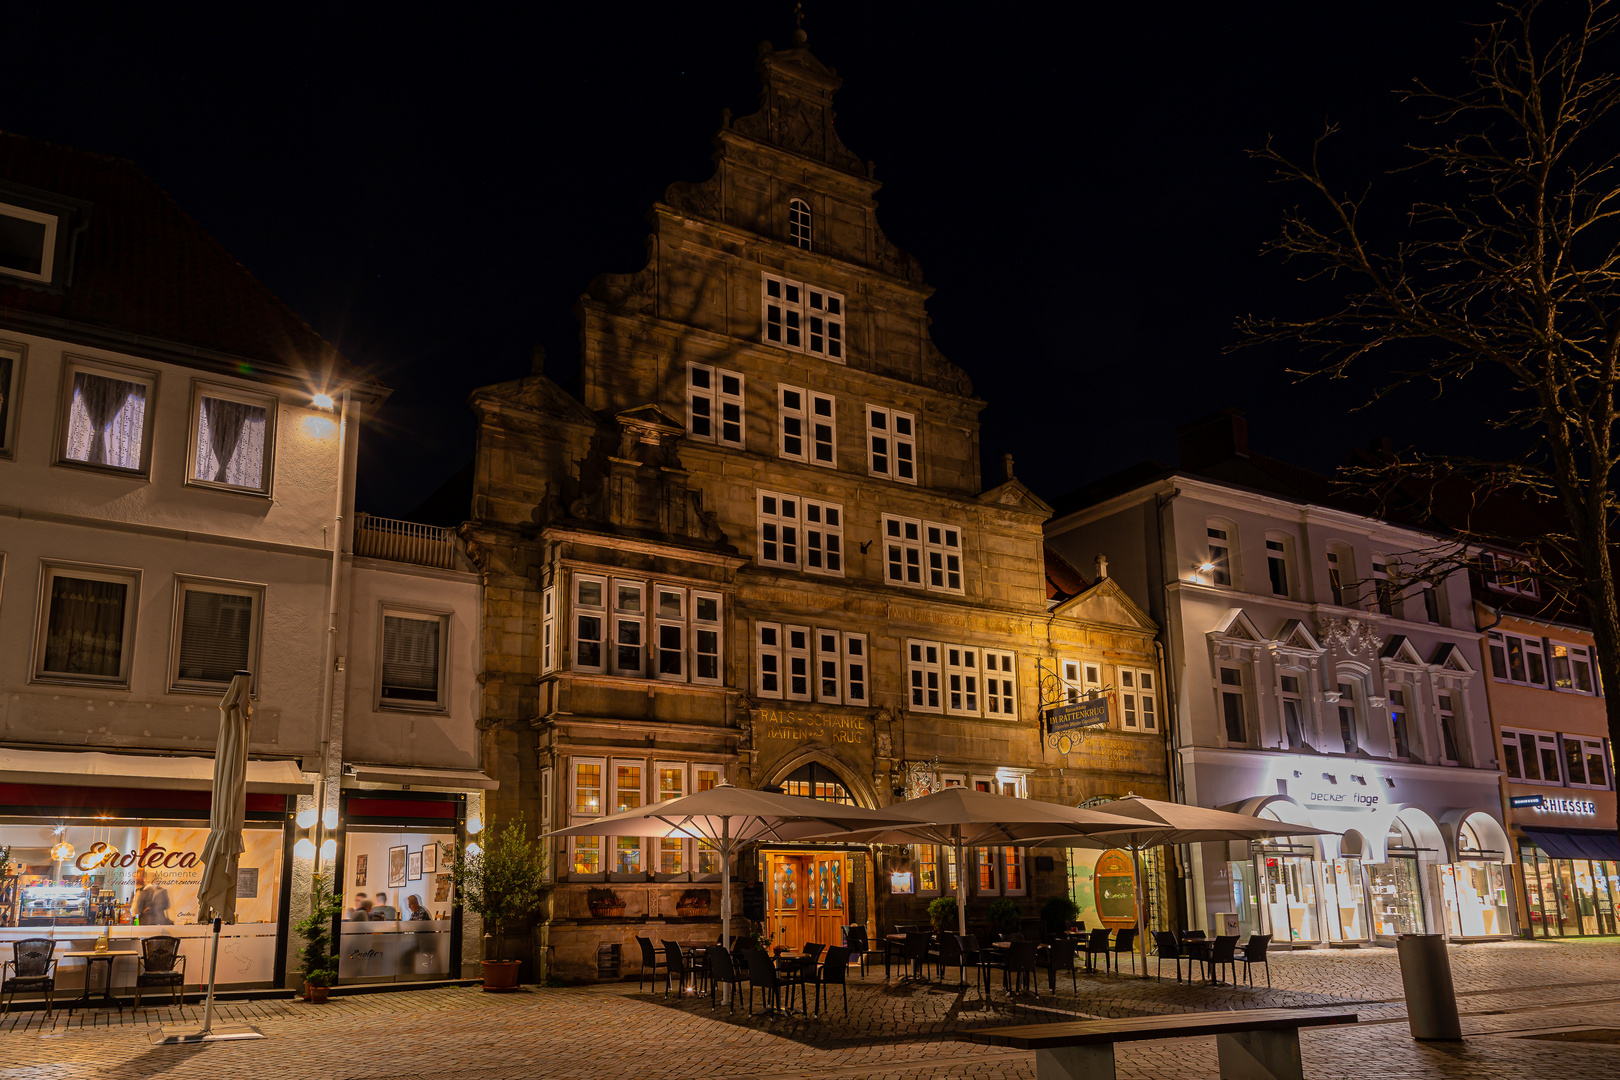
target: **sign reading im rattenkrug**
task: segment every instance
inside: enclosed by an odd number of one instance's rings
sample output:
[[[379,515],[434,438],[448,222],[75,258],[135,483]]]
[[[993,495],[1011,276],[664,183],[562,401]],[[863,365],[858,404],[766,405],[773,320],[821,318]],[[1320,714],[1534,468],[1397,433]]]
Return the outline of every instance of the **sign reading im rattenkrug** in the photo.
[[[1068,732],[1096,726],[1107,726],[1109,718],[1108,697],[1100,697],[1092,700],[1061,705],[1050,710],[1047,714],[1048,731],[1052,733]]]

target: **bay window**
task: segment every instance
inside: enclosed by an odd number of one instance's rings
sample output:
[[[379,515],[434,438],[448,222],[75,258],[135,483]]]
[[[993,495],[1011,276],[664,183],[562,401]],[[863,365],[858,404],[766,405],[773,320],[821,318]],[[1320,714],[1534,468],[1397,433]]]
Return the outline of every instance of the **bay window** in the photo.
[[[692,682],[703,684],[717,684],[722,681],[721,646],[723,631],[721,619],[722,599],[720,594],[694,591],[692,595],[694,654]]]
[[[634,760],[614,759],[614,806],[612,812],[616,814],[639,808],[642,804],[643,794],[642,780],[644,763]],[[642,838],[637,836],[617,836],[613,838],[614,861],[613,870],[614,874],[638,874],[642,872]]]
[[[670,583],[573,573],[573,670],[578,672],[713,685],[722,682],[722,595]],[[549,588],[542,598],[542,670],[550,670],[554,609]]]
[[[606,672],[607,613],[606,608],[607,578],[576,574],[574,578],[572,664],[574,671]]]
[[[542,593],[542,645],[541,666],[542,674],[555,669],[555,587],[546,587]]]
[[[645,582],[614,578],[612,583],[613,609],[611,623],[613,639],[611,672],[615,675],[640,678],[645,674]]]

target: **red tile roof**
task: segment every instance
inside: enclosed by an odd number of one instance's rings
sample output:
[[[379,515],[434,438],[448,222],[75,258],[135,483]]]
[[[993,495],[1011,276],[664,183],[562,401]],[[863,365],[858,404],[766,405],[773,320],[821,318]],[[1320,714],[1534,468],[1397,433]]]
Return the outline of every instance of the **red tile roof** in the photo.
[[[1060,603],[1080,594],[1090,588],[1090,584],[1076,568],[1049,546],[1043,545],[1047,599]]]
[[[324,388],[338,381],[365,384],[377,392],[384,389],[291,310],[196,223],[160,187],[128,160],[77,150],[0,131],[0,180],[91,203],[89,226],[77,240],[71,284],[58,293],[0,281],[0,319],[29,331],[64,337],[104,337],[109,344],[131,337],[175,347],[205,366],[219,366],[221,359],[235,358],[271,373],[302,376]]]

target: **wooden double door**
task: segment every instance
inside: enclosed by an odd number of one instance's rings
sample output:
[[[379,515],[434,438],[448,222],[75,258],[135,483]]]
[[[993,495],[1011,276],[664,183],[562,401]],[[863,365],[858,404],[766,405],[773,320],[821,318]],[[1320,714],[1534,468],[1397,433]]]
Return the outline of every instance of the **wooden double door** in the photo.
[[[841,927],[848,925],[849,856],[840,852],[818,852],[792,853],[773,851],[766,853],[767,889],[767,932],[773,936],[773,943],[797,951],[812,942],[830,946],[842,944]]]

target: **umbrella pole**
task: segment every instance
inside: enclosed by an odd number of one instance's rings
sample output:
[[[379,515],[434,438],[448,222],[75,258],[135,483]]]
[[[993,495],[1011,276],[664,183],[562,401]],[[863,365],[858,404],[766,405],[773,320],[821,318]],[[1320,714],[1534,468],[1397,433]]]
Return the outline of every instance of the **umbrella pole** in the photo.
[[[213,921],[212,944],[209,972],[208,988],[202,1025],[199,1035],[206,1036],[211,1032],[212,1011],[214,1000],[221,921],[217,916]]]
[[[1138,947],[1142,954],[1143,978],[1147,978],[1147,945],[1144,933],[1144,895],[1140,854],[1140,846],[1132,845],[1132,850],[1135,873],[1135,907]]]
[[[967,932],[966,923],[966,869],[964,859],[964,847],[961,837],[961,831],[959,826],[953,826],[956,840],[956,887],[958,911],[959,934],[965,937]]]
[[[721,849],[723,882],[722,903],[722,946],[729,954],[732,948],[730,928],[732,906],[731,897],[731,867],[732,847],[729,835],[730,817],[722,819],[722,838]],[[730,1004],[731,984],[723,984],[721,1001]]]

